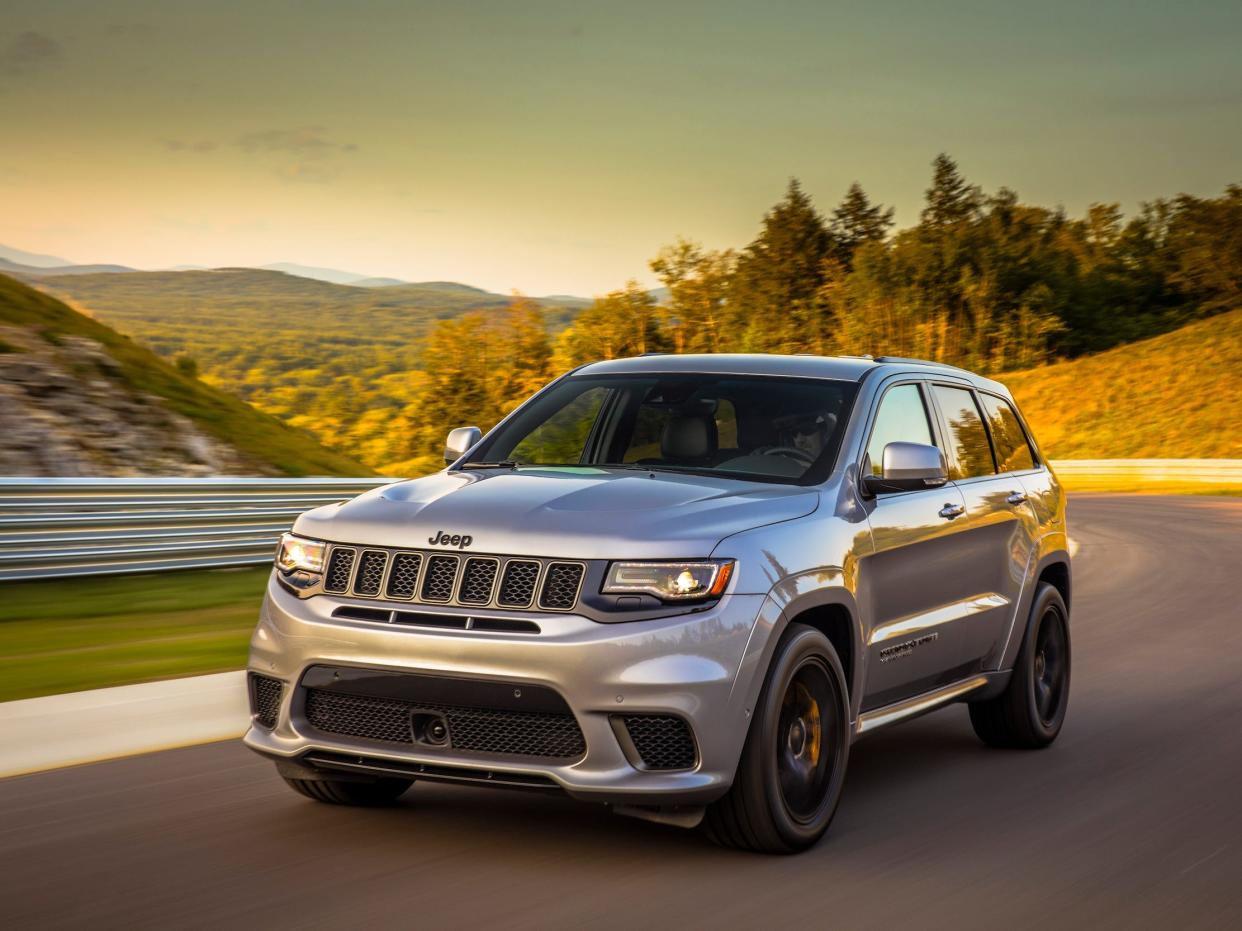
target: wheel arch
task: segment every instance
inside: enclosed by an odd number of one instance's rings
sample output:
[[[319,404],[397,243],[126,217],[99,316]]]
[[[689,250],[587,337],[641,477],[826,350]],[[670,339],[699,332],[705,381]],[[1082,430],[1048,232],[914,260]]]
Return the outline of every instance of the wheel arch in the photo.
[[[1012,669],[1021,645],[1023,635],[1030,620],[1030,610],[1040,584],[1046,582],[1057,589],[1066,605],[1068,624],[1071,616],[1072,573],[1069,552],[1064,549],[1054,549],[1042,555],[1028,578],[1032,580],[1023,594],[1007,636],[1006,645],[996,669],[1001,670]]]
[[[830,584],[812,588],[805,585],[806,579],[788,579],[774,588],[769,597],[780,606],[780,613],[767,640],[757,672],[753,695],[757,697],[777,647],[791,624],[797,623],[812,627],[824,635],[836,650],[846,679],[851,721],[856,719],[863,691],[864,659],[861,628],[857,603],[853,593],[841,583],[845,581],[838,570]]]

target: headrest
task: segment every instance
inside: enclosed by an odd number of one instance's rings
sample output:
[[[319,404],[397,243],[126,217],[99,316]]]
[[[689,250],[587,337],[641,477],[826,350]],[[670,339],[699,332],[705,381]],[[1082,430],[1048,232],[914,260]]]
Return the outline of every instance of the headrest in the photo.
[[[661,455],[663,459],[680,460],[691,460],[702,459],[716,452],[718,440],[715,420],[711,416],[676,414],[669,418],[664,428],[661,440]]]

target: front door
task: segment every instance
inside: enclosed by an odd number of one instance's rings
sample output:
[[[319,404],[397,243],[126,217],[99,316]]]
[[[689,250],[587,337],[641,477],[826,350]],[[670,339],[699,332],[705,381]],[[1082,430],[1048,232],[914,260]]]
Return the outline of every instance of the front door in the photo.
[[[958,632],[952,622],[958,605],[973,593],[966,574],[973,551],[961,520],[966,505],[960,489],[951,484],[935,489],[881,494],[866,502],[874,551],[859,561],[859,595],[866,602],[872,622],[865,634],[867,671],[862,710],[876,708],[958,679],[961,648]],[[926,388],[916,381],[891,385],[881,396],[860,468],[880,475],[884,446],[899,441],[939,445],[932,426]]]

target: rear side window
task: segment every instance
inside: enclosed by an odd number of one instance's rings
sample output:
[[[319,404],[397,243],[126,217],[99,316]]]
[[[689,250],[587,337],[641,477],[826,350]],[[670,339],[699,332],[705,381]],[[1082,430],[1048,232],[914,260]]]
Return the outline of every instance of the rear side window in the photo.
[[[883,468],[883,452],[886,445],[893,442],[908,442],[934,445],[929,421],[919,387],[913,384],[892,387],[883,396],[867,448],[867,460],[863,465],[872,475],[881,476]]]
[[[948,476],[951,481],[995,474],[995,467],[987,434],[972,391],[943,385],[934,385],[933,391],[947,423],[948,431],[948,441],[953,448],[955,462],[950,463]]]
[[[1027,470],[1035,467],[1034,458],[1031,448],[1014,409],[1002,399],[989,395],[980,395],[992,437],[999,471],[1008,472]]]

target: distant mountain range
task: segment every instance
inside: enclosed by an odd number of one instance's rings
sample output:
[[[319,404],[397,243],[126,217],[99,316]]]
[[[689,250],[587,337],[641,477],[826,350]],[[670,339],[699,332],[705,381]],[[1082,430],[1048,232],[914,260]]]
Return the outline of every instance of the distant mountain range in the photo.
[[[280,272],[291,276],[351,287],[372,289],[408,287],[425,292],[442,292],[464,295],[472,294],[489,300],[498,298],[507,303],[509,298],[470,285],[444,281],[414,282],[388,277],[374,277],[332,268],[302,265],[297,263],[280,262],[252,268],[256,270]],[[219,270],[200,265],[184,264],[153,272],[115,264],[77,264],[55,256],[32,253],[0,244],[0,273],[29,278],[93,274],[187,272]],[[591,299],[570,295],[551,295],[535,299],[561,307],[579,308],[589,305]]]
[[[0,259],[21,265],[39,268],[45,267],[70,266],[73,262],[51,255],[33,253],[0,244]]]

